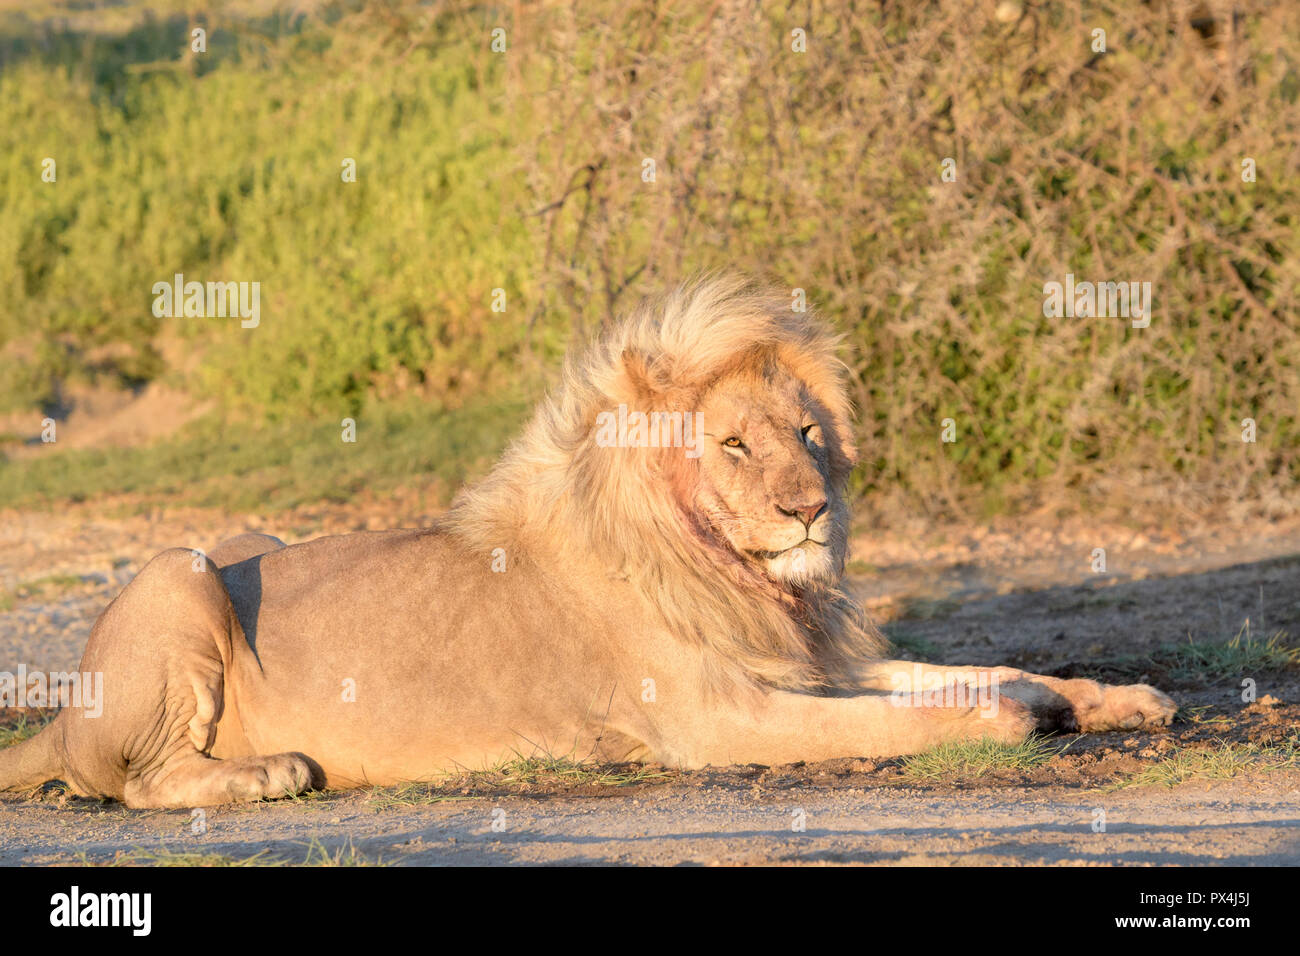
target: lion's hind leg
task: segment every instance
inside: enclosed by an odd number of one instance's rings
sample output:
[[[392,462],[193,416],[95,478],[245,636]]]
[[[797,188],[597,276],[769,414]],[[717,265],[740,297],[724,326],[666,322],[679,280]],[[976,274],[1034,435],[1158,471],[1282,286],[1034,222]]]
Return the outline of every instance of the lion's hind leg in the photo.
[[[171,549],[154,558],[102,615],[91,634],[81,670],[103,676],[102,713],[82,708],[66,709],[65,762],[77,791],[114,797],[136,808],[200,806],[281,796],[311,787],[316,767],[302,754],[254,755],[239,725],[237,710],[227,696],[232,657],[246,641],[223,581],[215,566],[185,549]],[[224,750],[231,757],[219,760],[210,755],[223,719]]]

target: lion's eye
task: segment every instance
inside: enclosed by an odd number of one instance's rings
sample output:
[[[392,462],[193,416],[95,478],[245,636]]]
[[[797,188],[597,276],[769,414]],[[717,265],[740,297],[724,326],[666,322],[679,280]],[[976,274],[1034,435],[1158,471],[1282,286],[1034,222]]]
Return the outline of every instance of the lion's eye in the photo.
[[[735,436],[731,436],[723,440],[722,444],[726,447],[731,448],[743,448],[744,446],[741,440]]]
[[[806,444],[810,444],[815,436],[811,434],[817,427],[817,423],[811,423],[804,426],[801,430],[802,436]]]

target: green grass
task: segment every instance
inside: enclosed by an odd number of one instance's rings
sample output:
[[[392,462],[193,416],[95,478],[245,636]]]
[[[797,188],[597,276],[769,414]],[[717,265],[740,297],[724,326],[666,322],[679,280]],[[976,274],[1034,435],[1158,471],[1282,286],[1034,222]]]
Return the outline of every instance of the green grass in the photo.
[[[230,854],[197,850],[177,850],[165,847],[153,848],[136,848],[116,853],[110,860],[96,861],[83,852],[76,855],[80,866],[123,867],[232,867],[283,866],[284,861],[272,855],[270,850],[263,850],[247,856],[235,856]]]
[[[294,862],[265,849],[249,855],[234,855],[229,853],[198,850],[182,850],[169,847],[147,848],[137,847],[116,853],[111,859],[104,861],[93,860],[84,852],[77,854],[78,864],[85,866],[120,867],[213,867],[220,868],[297,866],[314,867],[367,867],[388,865],[380,858],[370,859],[355,848],[351,839],[332,849],[314,837],[305,847],[306,852],[302,863]]]
[[[1207,712],[1213,709],[1211,705],[1198,705],[1180,708],[1180,719],[1203,726],[1232,726],[1233,718],[1226,714],[1208,714]]]
[[[911,631],[890,625],[884,628],[885,634],[895,649],[908,657],[926,661],[934,659],[940,652],[939,645]]]
[[[1254,636],[1247,621],[1233,638],[1222,642],[1192,642],[1166,645],[1143,655],[1122,655],[1093,662],[1085,669],[1107,680],[1136,679],[1144,674],[1163,673],[1180,682],[1202,683],[1283,670],[1300,664],[1300,647],[1291,643],[1286,632],[1278,631],[1266,638]]]
[[[375,406],[372,412],[356,414],[356,443],[343,443],[340,419],[277,423],[259,428],[204,421],[171,440],[139,448],[61,451],[35,460],[0,465],[0,499],[13,505],[48,506],[114,493],[241,510],[278,510],[309,502],[346,501],[362,490],[379,491],[407,480],[436,484],[444,501],[467,479],[484,471],[523,422],[530,406],[526,400],[502,396],[499,400],[475,402],[463,408],[441,411],[408,401],[396,406]]]
[[[1003,743],[990,738],[946,743],[903,759],[902,766],[904,778],[916,782],[951,782],[973,780],[998,772],[1027,772],[1042,765],[1064,749],[1061,745],[1049,743],[1035,735],[1019,743]]]
[[[377,811],[388,810],[407,807],[424,806],[449,802],[470,801],[478,798],[474,795],[460,795],[441,791],[436,783],[412,782],[394,787],[374,788],[367,793],[367,803]]]
[[[1300,664],[1300,648],[1289,642],[1288,635],[1280,630],[1266,638],[1258,638],[1251,634],[1247,622],[1235,637],[1222,644],[1201,644],[1189,642],[1158,652],[1152,656],[1157,662],[1166,665],[1178,679],[1207,681],[1225,678],[1247,676],[1254,673],[1282,670]]]
[[[588,761],[575,760],[569,756],[554,757],[549,756],[517,757],[489,769],[469,772],[465,778],[471,786],[515,787],[520,785],[553,784],[565,786],[624,786],[667,777],[668,773],[633,765],[611,766]]]
[[[205,17],[215,42],[206,56],[185,56],[187,20],[173,14],[74,39],[54,25],[48,38],[22,14],[5,14],[0,25],[26,38],[0,77],[0,214],[13,225],[0,240],[0,286],[10,291],[0,323],[0,406],[56,399],[60,380],[132,386],[159,378],[267,419],[358,410],[367,397],[409,391],[440,400],[478,391],[490,366],[520,349],[527,328],[519,321],[492,321],[491,289],[504,287],[517,303],[532,257],[526,224],[511,206],[512,189],[484,189],[485,181],[507,185],[514,176],[512,142],[499,76],[503,63],[482,53],[475,30],[454,16],[442,18],[398,69],[391,60],[405,45],[380,15],[349,13],[336,3],[319,18],[244,18],[214,10]],[[261,325],[242,330],[237,319],[154,317],[152,286],[178,272],[197,279],[261,282]],[[196,369],[163,357],[167,350],[204,357]],[[57,182],[42,183],[39,174],[45,157],[56,160]],[[342,181],[343,160],[357,162],[357,182]]]
[[[315,838],[307,845],[307,855],[301,866],[318,867],[375,867],[388,865],[381,857],[369,858],[356,849],[350,837],[345,844],[331,849]]]
[[[25,713],[20,713],[14,723],[0,726],[0,749],[14,745],[33,736],[51,722],[56,715],[57,711],[49,711],[34,719],[29,718]]]
[[[1136,786],[1158,786],[1173,787],[1188,781],[1229,779],[1244,774],[1300,766],[1300,738],[1293,737],[1283,744],[1271,746],[1221,741],[1213,748],[1184,748],[1158,762],[1111,785],[1104,789],[1113,790]]]
[[[17,604],[35,599],[45,599],[57,596],[82,585],[84,580],[81,576],[56,573],[21,583],[12,589],[0,593],[0,611],[11,611]]]

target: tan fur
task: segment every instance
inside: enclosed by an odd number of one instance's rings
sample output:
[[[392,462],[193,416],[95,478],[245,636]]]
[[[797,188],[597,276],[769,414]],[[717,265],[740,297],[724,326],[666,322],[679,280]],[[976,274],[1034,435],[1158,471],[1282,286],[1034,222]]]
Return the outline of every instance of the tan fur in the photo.
[[[610,759],[654,759],[680,766],[908,753],[944,740],[990,737],[1016,741],[1038,725],[1099,729],[1167,724],[1175,706],[1158,691],[1038,677],[1002,668],[998,707],[933,706],[916,696],[910,663],[880,660],[886,644],[840,587],[850,522],[844,486],[856,458],[838,339],[812,315],[791,311],[788,299],[726,276],[697,282],[646,304],[565,367],[562,382],[488,477],[461,494],[443,521],[424,531],[344,535],[287,547],[267,536],[243,536],[212,549],[208,566],[196,571],[190,551],[166,552],[144,569],[95,624],[81,669],[105,673],[105,714],[94,720],[70,708],[36,738],[0,754],[0,788],[26,787],[62,775],[80,792],[117,797],[135,806],[189,806],[297,792],[306,787],[397,783],[539,750]],[[622,406],[640,411],[699,415],[698,456],[683,447],[609,447],[599,441],[601,416]],[[960,683],[986,684],[991,672],[950,670]]]

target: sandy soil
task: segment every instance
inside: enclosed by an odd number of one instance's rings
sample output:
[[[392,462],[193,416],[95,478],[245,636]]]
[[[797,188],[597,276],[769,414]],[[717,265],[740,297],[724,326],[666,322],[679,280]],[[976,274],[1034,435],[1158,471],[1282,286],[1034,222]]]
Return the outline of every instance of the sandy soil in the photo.
[[[112,861],[137,848],[303,860],[312,841],[330,849],[349,846],[365,859],[417,864],[567,863],[1170,864],[1195,863],[1300,863],[1300,769],[1250,770],[1231,779],[1114,788],[1179,751],[1213,750],[1225,742],[1269,747],[1284,742],[1300,727],[1300,674],[1296,668],[1196,678],[1153,651],[1177,642],[1226,640],[1249,618],[1253,634],[1300,633],[1300,521],[1173,530],[1075,522],[913,529],[856,536],[853,586],[910,654],[950,663],[1008,663],[1047,673],[1149,681],[1172,693],[1184,710],[1167,734],[1109,734],[1055,739],[1064,751],[1036,769],[918,783],[897,761],[847,760],[779,768],[744,767],[658,775],[623,787],[545,779],[522,783],[468,778],[431,789],[317,795],[297,801],[208,809],[205,833],[194,834],[190,812],[137,812],[48,790],[34,800],[0,798],[0,864]],[[430,519],[400,495],[336,508],[305,509],[270,519],[187,508],[135,513],[133,502],[74,506],[59,512],[0,512],[0,670],[73,668],[97,613],[154,552],[173,545],[206,546],[242,530],[268,530],[290,541],[360,528],[414,526]],[[1258,703],[1241,701],[1241,678],[1256,680]],[[1091,570],[1093,548],[1106,548],[1107,573]],[[0,725],[19,719],[0,711]]]
[[[378,806],[364,794],[339,794],[301,802],[208,809],[205,833],[195,836],[190,812],[136,812],[116,805],[65,807],[35,803],[0,806],[0,864],[74,863],[81,852],[90,861],[108,861],[130,848],[246,858],[260,850],[286,861],[303,861],[313,840],[335,854],[341,846],[379,864],[442,865],[559,864],[749,865],[754,864],[1061,865],[1294,864],[1300,860],[1300,774],[1284,772],[1267,781],[1237,781],[1101,794],[1047,787],[1017,787],[944,792],[892,788],[831,790],[815,785],[773,790],[739,786],[728,774],[712,782],[706,777],[606,796],[517,796],[477,798],[396,809]],[[792,830],[796,810],[803,811],[803,831]],[[1099,810],[1105,810],[1105,832],[1094,830]]]

